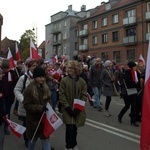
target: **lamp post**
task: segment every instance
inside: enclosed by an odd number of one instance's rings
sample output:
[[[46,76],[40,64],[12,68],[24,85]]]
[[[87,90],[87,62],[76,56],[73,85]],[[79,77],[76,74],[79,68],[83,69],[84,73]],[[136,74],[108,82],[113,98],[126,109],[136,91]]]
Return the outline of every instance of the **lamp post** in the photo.
[[[37,48],[38,46],[38,30],[37,25],[34,21],[32,24],[32,27],[33,25],[32,31],[35,32],[35,36]]]

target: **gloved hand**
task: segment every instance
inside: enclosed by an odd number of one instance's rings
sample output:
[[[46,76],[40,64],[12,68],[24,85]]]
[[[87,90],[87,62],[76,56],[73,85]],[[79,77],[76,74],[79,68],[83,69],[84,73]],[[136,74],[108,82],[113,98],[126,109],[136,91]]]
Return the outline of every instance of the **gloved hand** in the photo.
[[[80,112],[80,110],[76,108],[73,110],[73,116],[76,117]]]
[[[42,110],[42,112],[44,112],[48,111],[48,109],[45,105]]]
[[[66,108],[65,109],[70,116],[73,116],[74,115],[73,112],[72,108],[69,106]]]

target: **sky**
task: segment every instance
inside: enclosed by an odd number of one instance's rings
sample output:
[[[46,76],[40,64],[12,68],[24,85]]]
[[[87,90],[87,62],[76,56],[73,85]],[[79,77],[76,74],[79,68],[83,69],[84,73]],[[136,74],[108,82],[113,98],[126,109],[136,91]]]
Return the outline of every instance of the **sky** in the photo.
[[[12,40],[15,40],[19,42],[21,35],[23,35],[24,34],[26,30],[33,29],[33,27],[38,30],[35,30],[35,35],[37,32],[37,37],[38,47],[45,39],[45,25],[51,23],[51,16],[59,12],[60,11],[65,11],[67,10],[69,5],[72,5],[72,9],[78,11],[80,11],[82,5],[86,5],[86,10],[94,8],[100,5],[103,1],[107,2],[107,0],[91,0],[93,1],[87,0],[37,0],[0,0],[0,13],[3,17],[2,34],[2,40],[6,37]]]

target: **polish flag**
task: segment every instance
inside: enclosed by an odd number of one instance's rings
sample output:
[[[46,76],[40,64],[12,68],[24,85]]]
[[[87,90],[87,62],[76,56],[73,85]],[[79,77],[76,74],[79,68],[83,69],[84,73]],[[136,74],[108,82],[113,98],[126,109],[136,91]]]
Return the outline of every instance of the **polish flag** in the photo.
[[[88,92],[87,94],[87,100],[90,101],[94,102],[95,100],[91,98],[90,94]]]
[[[9,59],[10,69],[14,69],[15,68],[15,64],[11,51],[9,47],[8,48],[8,52],[7,59]]]
[[[21,60],[21,58],[20,54],[17,43],[16,41],[16,58],[17,62],[19,60]]]
[[[85,107],[85,101],[78,99],[74,99],[73,109],[74,108],[76,108],[82,111],[84,111]]]
[[[56,54],[53,59],[53,62],[56,63],[58,62],[58,56]]]
[[[48,109],[49,110],[45,112],[43,116],[42,121],[44,125],[44,135],[46,138],[50,136],[50,134],[51,134],[59,127],[63,124],[62,120],[59,118],[52,108],[48,102],[46,106]]]
[[[150,90],[149,92],[150,88],[150,39],[149,41],[148,53],[147,57],[146,72],[145,80],[144,91],[143,98],[142,113],[142,118],[141,131],[141,135],[140,144],[141,150],[150,150]]]
[[[139,61],[140,62],[145,66],[145,61],[142,55],[140,54],[138,62]]]
[[[25,132],[26,128],[12,121],[5,117],[4,118],[5,122],[7,123],[9,127],[13,134],[14,134],[18,137],[20,138],[23,134]]]
[[[37,49],[35,47],[31,38],[30,39],[30,58],[35,59],[41,58],[38,53]]]

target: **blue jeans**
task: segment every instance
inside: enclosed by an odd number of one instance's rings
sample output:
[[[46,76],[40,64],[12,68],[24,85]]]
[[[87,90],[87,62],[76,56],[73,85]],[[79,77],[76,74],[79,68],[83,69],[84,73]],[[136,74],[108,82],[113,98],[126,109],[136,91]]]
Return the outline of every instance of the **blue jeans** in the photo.
[[[57,102],[57,96],[58,98],[56,89],[52,89],[54,90],[51,90],[51,93],[52,105],[53,110],[55,110]]]
[[[51,148],[49,138],[47,139],[40,139],[42,144],[42,150],[51,150]],[[34,150],[36,142],[37,141],[33,141],[31,144],[31,140],[30,138],[28,146],[28,150]]]
[[[94,97],[94,101],[95,99],[94,103],[94,107],[101,107],[100,102],[101,92],[101,88],[95,87],[93,87]]]

